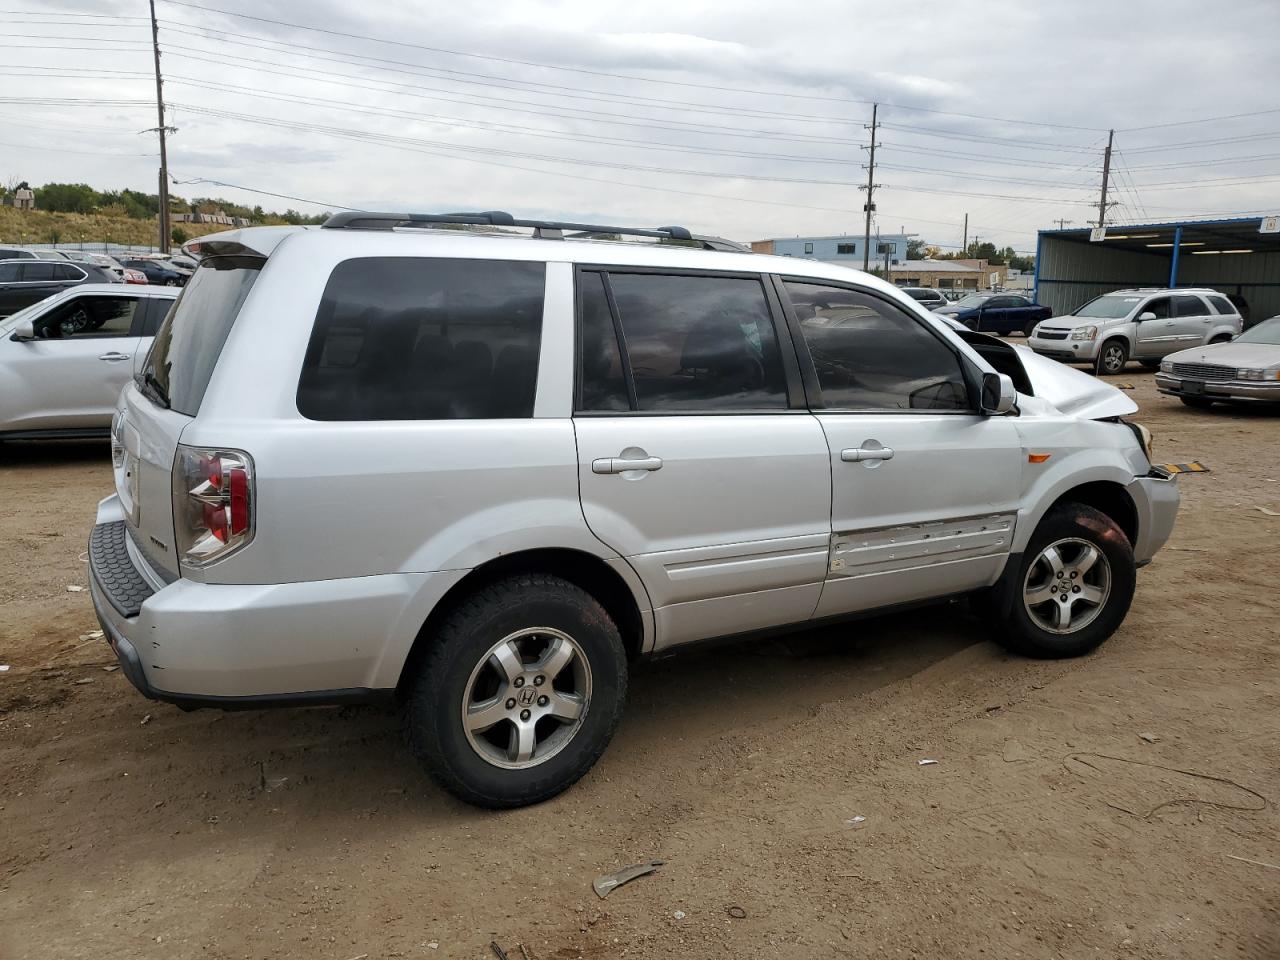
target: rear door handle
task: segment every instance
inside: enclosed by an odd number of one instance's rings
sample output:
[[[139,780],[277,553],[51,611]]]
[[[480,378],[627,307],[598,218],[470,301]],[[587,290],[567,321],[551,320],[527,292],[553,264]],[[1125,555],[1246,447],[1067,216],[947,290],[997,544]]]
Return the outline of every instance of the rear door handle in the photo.
[[[110,362],[116,362],[130,359],[130,355],[118,352],[112,351],[99,356],[98,359]]]
[[[657,457],[648,457],[635,459],[613,458],[600,458],[592,461],[592,472],[600,475],[617,474],[630,471],[658,471],[663,465],[662,459]]]
[[[886,447],[867,448],[863,447],[847,448],[841,451],[841,460],[845,462],[881,461],[893,459],[894,449]]]

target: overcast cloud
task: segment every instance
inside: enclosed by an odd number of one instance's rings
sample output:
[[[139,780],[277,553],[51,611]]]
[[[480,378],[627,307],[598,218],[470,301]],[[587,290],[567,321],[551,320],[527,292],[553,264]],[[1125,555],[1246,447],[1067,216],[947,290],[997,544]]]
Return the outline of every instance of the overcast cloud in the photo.
[[[553,0],[471,3],[197,0],[203,6],[398,42],[380,43],[255,21],[157,0],[171,124],[170,167],[177,180],[209,179],[349,208],[504,209],[521,214],[636,224],[677,224],[742,240],[799,234],[861,233],[869,100],[882,102],[876,222],[885,233],[905,229],[941,245],[959,245],[963,215],[970,213],[970,234],[1021,249],[1034,248],[1035,231],[1062,217],[1080,226],[1095,215],[1105,130],[1117,128],[1117,221],[1280,209],[1280,4],[1277,0],[933,3]],[[148,22],[146,2],[19,3],[33,14],[14,17],[0,36],[6,96],[146,101],[154,96]],[[153,105],[0,103],[0,177],[155,190],[156,162]],[[217,195],[270,208],[324,209],[231,187],[183,184],[172,189],[183,196]],[[1150,129],[1135,128],[1262,111],[1262,115]],[[1019,119],[1057,126],[999,122],[981,117]]]

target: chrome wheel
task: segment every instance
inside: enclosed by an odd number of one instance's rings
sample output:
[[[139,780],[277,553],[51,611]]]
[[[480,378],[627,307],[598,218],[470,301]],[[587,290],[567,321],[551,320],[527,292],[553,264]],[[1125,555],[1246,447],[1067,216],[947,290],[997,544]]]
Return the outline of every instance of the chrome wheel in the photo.
[[[581,727],[589,706],[591,691],[591,668],[580,646],[570,635],[550,627],[534,627],[512,633],[493,645],[473,670],[465,688],[462,705],[462,724],[469,745],[487,762],[506,769],[523,769],[545,762],[565,747]]]
[[[1104,347],[1101,360],[1103,369],[1106,373],[1118,373],[1124,366],[1127,358],[1125,349],[1122,345],[1113,342]]]
[[[1045,631],[1056,634],[1070,634],[1083,629],[1095,620],[1104,608],[1111,591],[1111,572],[1107,558],[1098,547],[1085,540],[1072,538],[1059,540],[1044,548],[1029,567],[1024,583],[1024,608],[1034,624]]]

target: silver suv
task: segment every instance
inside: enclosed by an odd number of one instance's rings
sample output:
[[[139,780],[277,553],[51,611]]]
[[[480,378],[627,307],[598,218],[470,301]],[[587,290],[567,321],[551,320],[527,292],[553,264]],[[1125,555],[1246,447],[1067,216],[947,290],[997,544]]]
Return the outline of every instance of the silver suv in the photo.
[[[1116,374],[1122,371],[1130,359],[1138,360],[1149,369],[1157,369],[1165,355],[1195,346],[1228,341],[1242,331],[1242,318],[1227,297],[1212,289],[1123,289],[1091,299],[1071,314],[1038,323],[1031,335],[1028,346],[1040,355],[1068,363],[1088,362],[1101,374]]]
[[[621,717],[631,659],[702,639],[778,631],[891,607],[969,596],[1000,643],[1033,657],[1079,656],[1119,627],[1134,593],[1135,575],[1170,536],[1179,498],[1173,478],[1150,465],[1146,431],[1121,419],[1137,408],[1120,390],[982,334],[954,331],[884,281],[836,265],[723,251],[677,227],[648,231],[529,221],[491,215],[337,214],[321,229],[267,227],[224,233],[189,244],[202,262],[167,318],[136,381],[124,389],[114,427],[115,494],[101,502],[89,546],[93,603],[124,672],[144,695],[184,706],[252,707],[401,698],[412,748],[442,785],[470,802],[499,808],[543,800],[570,786],[599,758]]]

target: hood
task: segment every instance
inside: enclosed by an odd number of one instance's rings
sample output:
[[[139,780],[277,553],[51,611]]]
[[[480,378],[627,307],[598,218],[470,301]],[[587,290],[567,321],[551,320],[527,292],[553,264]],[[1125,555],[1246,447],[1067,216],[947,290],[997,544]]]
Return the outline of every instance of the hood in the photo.
[[[1118,389],[1082,371],[1037,354],[1026,346],[1016,345],[1016,349],[1037,397],[1047,401],[1062,413],[1085,419],[1100,419],[1123,416],[1137,412],[1138,406],[1130,396]]]
[[[1199,346],[1177,352],[1164,357],[1165,361],[1176,363],[1202,363],[1238,367],[1266,368],[1280,364],[1280,345],[1243,342],[1233,342]]]

